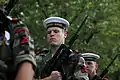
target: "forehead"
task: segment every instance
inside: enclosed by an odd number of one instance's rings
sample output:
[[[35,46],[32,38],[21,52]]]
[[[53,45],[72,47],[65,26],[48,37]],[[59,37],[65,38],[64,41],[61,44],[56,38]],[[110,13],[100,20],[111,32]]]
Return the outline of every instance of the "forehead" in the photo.
[[[50,27],[46,30],[48,31],[53,30],[64,30],[58,27]]]

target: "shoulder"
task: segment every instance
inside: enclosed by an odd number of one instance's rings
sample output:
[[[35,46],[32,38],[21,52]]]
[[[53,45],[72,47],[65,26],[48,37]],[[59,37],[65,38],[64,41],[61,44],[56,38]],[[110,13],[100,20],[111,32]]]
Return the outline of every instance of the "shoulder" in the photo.
[[[38,62],[42,60],[46,55],[44,54],[38,54],[40,55],[36,55],[36,61]]]
[[[46,52],[38,54],[36,56],[36,62],[38,63],[42,61],[43,62],[44,61],[45,62],[48,58],[49,57],[50,59],[49,54],[51,52]]]

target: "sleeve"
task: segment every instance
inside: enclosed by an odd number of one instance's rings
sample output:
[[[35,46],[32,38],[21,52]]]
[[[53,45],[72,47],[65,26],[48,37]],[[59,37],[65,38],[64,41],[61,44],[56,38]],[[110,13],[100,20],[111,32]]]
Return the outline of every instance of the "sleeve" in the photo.
[[[37,68],[36,67],[35,55],[34,50],[34,42],[30,35],[30,33],[27,27],[23,24],[18,23],[16,24],[12,24],[13,30],[12,29],[13,33],[13,37],[12,35],[13,39],[13,45],[12,45],[14,60],[14,66],[16,67],[20,64],[27,61],[31,63],[32,65],[33,63],[33,69]]]

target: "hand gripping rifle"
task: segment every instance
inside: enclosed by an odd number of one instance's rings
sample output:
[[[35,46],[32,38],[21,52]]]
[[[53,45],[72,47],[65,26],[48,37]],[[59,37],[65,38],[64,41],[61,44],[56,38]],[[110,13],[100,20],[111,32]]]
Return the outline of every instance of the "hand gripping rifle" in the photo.
[[[86,15],[81,24],[75,33],[71,38],[69,42],[68,43],[70,49],[71,47],[75,41],[78,37],[79,36],[79,32],[85,23],[88,17],[88,15]]]
[[[70,80],[67,78],[71,76],[69,75],[73,75],[71,74],[74,73],[74,69],[76,65],[77,64],[79,59],[78,58],[80,57],[76,56],[75,55],[74,62],[71,64],[74,64],[70,66],[72,67],[67,66],[69,63],[69,61],[73,59],[70,59],[70,55],[73,56],[72,54],[73,52],[67,47],[65,46],[67,45],[61,44],[61,45],[58,49],[53,57],[54,58],[52,58],[47,62],[45,66],[42,70],[40,75],[41,79],[46,77],[50,76],[51,72],[54,71],[59,71],[60,72],[62,76],[62,80]],[[66,68],[70,70],[65,71],[67,70],[63,68],[65,68],[64,65],[66,65],[67,67]]]
[[[91,80],[103,80],[105,75],[108,73],[110,67],[116,59],[120,54],[117,54],[110,63],[102,72],[98,77],[97,75]]]

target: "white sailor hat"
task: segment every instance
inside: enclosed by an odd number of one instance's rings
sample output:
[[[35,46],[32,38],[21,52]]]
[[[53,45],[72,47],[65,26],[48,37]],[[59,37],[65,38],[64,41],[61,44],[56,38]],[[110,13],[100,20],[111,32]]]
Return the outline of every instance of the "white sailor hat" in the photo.
[[[100,56],[96,54],[92,53],[85,53],[81,54],[85,60],[86,61],[93,61],[97,62],[100,58]]]
[[[70,25],[68,21],[66,19],[59,17],[50,17],[48,18],[43,21],[43,25],[47,28],[52,27],[58,27],[66,30]]]

